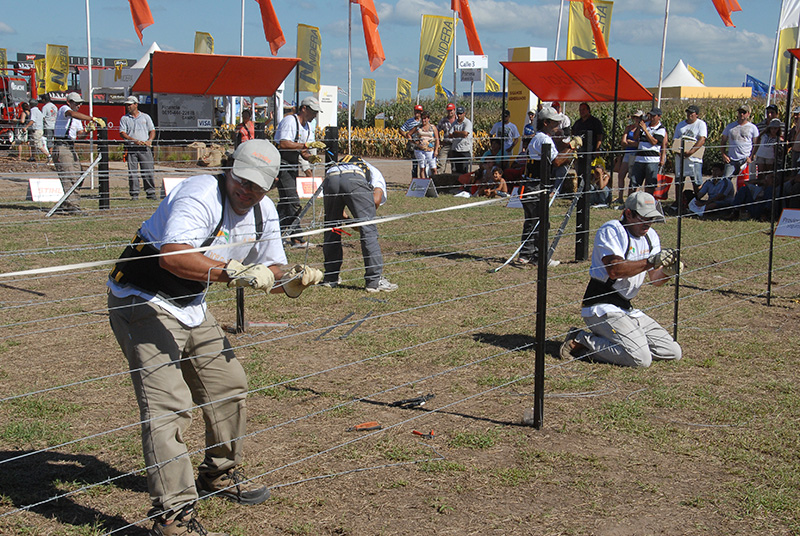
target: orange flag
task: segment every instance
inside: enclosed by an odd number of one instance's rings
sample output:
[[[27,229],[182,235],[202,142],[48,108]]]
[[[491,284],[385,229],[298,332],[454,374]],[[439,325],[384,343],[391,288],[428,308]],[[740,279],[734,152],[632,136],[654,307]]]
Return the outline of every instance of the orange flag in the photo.
[[[385,60],[385,56],[378,30],[379,21],[373,0],[350,0],[352,3],[361,5],[361,17],[371,72],[380,67]]]
[[[733,11],[742,11],[742,10],[737,0],[712,0],[714,5],[725,25],[729,27],[735,27],[731,19],[731,15]]]
[[[129,0],[133,22],[136,33],[140,40],[140,44],[143,44],[143,37],[142,30],[150,25],[154,24],[154,22],[147,0]]]
[[[276,56],[278,51],[286,42],[286,41],[276,14],[272,5],[271,0],[256,0],[260,7],[262,18],[262,22],[266,39],[269,42],[271,53]]]
[[[599,23],[599,17],[597,14],[596,9],[592,0],[582,0],[584,9],[584,16],[590,21],[597,51],[597,56],[600,58],[606,58],[610,56],[604,39],[602,30]]]
[[[451,9],[457,12],[464,24],[466,34],[469,48],[475,55],[484,55],[483,51],[472,16],[468,0],[451,0]]]

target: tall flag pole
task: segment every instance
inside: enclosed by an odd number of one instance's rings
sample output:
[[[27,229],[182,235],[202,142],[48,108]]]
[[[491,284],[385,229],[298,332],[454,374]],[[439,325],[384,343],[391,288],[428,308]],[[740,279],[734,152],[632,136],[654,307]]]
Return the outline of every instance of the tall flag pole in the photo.
[[[140,44],[143,44],[143,37],[142,30],[147,27],[153,24],[154,22],[147,0],[129,0],[133,22],[136,33],[140,40]]]
[[[558,53],[560,45],[560,38],[562,26],[563,16],[564,0],[561,0],[559,11],[557,30],[555,47],[553,60],[558,60]]]
[[[262,18],[262,23],[266,39],[270,45],[270,49],[273,56],[277,55],[278,50],[286,43],[286,41],[276,14],[272,5],[271,0],[254,0],[259,4]]]
[[[665,14],[662,41],[660,65],[658,90],[657,95],[657,106],[661,107],[661,98],[663,82],[663,76],[665,52],[666,41],[669,10],[670,0],[666,0],[665,9]]]

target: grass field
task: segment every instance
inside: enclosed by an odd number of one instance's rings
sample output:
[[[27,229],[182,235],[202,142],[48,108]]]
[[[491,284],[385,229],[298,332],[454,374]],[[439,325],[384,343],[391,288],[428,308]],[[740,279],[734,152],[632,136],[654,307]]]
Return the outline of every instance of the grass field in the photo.
[[[247,332],[229,337],[250,378],[246,471],[272,488],[272,499],[257,507],[240,507],[214,498],[198,505],[207,528],[234,534],[460,534],[601,535],[800,534],[800,397],[797,390],[800,297],[797,241],[775,238],[772,304],[766,305],[769,223],[683,220],[681,254],[688,267],[681,281],[678,334],[685,358],[639,370],[555,358],[567,328],[582,325],[579,310],[590,264],[574,261],[574,226],[571,222],[554,256],[563,263],[549,271],[544,422],[541,431],[520,424],[533,399],[536,269],[511,266],[490,274],[518,246],[522,211],[498,205],[429,214],[429,210],[471,203],[445,194],[435,199],[404,198],[401,181],[390,176],[391,196],[378,215],[415,214],[380,226],[387,276],[401,288],[392,294],[366,294],[357,235],[346,239],[344,285],[338,289],[311,288],[298,299],[246,293]],[[109,328],[105,300],[106,266],[0,280],[0,533],[34,535],[146,534],[148,505],[135,402],[124,359]],[[114,200],[112,210],[83,217],[43,219],[43,213],[2,191],[0,273],[115,258],[155,204]],[[675,287],[645,287],[635,303],[672,331]],[[212,312],[224,325],[235,323],[235,293],[219,285],[207,295]],[[187,439],[195,463],[202,459],[202,420],[198,411]],[[291,261],[321,265],[321,249],[287,251]],[[678,222],[674,217],[656,228],[664,245],[675,245]],[[430,394],[436,395],[416,410],[390,406],[391,402]],[[346,432],[347,427],[376,419],[384,429],[372,432]],[[591,232],[619,211],[592,210]],[[552,226],[557,227],[568,203],[559,199],[553,207]],[[431,440],[411,432],[435,432]]]

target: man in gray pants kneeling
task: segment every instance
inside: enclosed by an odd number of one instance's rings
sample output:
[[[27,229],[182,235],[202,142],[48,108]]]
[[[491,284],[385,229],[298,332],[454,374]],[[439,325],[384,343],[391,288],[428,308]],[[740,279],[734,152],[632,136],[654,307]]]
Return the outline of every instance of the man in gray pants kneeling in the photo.
[[[349,209],[354,221],[368,221],[376,219],[376,208],[386,202],[386,182],[379,170],[357,156],[347,155],[328,169],[323,185],[325,221],[325,227],[333,227],[343,224],[345,206]],[[390,282],[383,276],[383,258],[378,239],[377,227],[374,223],[358,227],[365,268],[366,291],[371,292],[390,292],[398,289],[398,285]],[[333,288],[341,283],[340,272],[343,259],[343,255],[340,232],[326,231],[324,235],[324,279],[322,286]]]

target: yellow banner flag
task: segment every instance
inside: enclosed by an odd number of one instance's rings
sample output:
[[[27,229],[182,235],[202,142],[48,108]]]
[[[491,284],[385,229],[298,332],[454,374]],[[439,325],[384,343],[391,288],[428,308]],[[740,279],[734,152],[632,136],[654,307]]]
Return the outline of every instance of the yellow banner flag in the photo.
[[[368,105],[375,105],[376,89],[376,81],[373,79],[368,79],[364,78],[366,79],[362,79],[362,98],[366,103]]]
[[[64,46],[47,44],[45,57],[46,61],[46,81],[45,86],[46,92],[63,92],[68,90],[69,56],[68,47]]]
[[[36,73],[37,87],[37,94],[41,96],[41,95],[45,93],[46,62],[44,57],[40,59],[35,59],[34,64]]]
[[[487,74],[485,77],[485,92],[500,92],[501,90],[500,84],[490,76]]]
[[[704,73],[698,70],[687,64],[687,68],[690,73],[700,82],[704,84]]]
[[[420,59],[419,68],[418,91],[435,86],[441,83],[445,65],[456,29],[452,18],[440,16],[423,15],[422,20],[420,42]]]
[[[592,59],[598,57],[597,50],[592,30],[591,22],[584,16],[584,2],[572,0],[570,4],[566,60],[579,59]],[[599,19],[599,24],[607,46],[609,40],[613,2],[604,0],[594,0],[595,9]]]
[[[299,80],[298,91],[319,92],[321,80],[321,38],[319,28],[302,24],[298,24],[297,35],[297,55],[301,60],[298,65],[298,74]]]
[[[7,67],[7,50],[4,48],[0,48],[0,72],[3,72]]]
[[[787,50],[795,48],[797,36],[798,27],[781,29],[779,41],[779,50],[783,52],[779,55],[776,73],[775,88],[784,90],[788,89],[788,85],[791,54]],[[800,68],[798,68],[794,86],[795,95],[800,88]]]
[[[210,54],[214,54],[214,40],[211,34],[206,32],[195,31],[194,49],[194,53]]]
[[[411,81],[406,80],[398,77],[397,80],[397,85],[396,98],[398,101],[403,100],[411,100],[411,95],[412,85]]]

